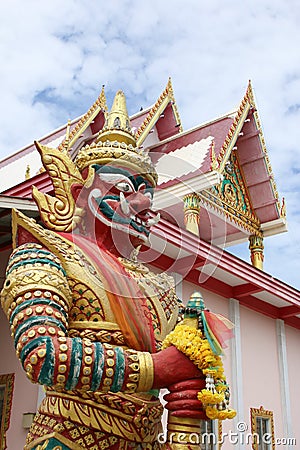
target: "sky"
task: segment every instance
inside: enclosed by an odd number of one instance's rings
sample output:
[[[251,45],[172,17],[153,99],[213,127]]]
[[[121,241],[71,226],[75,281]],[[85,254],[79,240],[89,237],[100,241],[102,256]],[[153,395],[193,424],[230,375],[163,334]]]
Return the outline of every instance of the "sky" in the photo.
[[[1,93],[0,160],[86,111],[95,100],[104,84],[109,105],[117,89],[125,90],[130,115],[155,102],[171,76],[176,100],[184,130],[228,112],[236,107],[244,95],[249,79],[252,83],[269,155],[279,193],[286,198],[289,232],[279,236],[265,239],[265,270],[274,276],[300,289],[299,273],[300,269],[299,205],[300,171],[300,6],[299,0],[211,0],[207,2],[196,0],[153,0],[146,2],[135,0],[52,0],[48,3],[37,0],[11,0],[1,5],[0,28],[0,54],[1,62],[0,77]],[[245,243],[235,253],[249,260],[247,247]]]

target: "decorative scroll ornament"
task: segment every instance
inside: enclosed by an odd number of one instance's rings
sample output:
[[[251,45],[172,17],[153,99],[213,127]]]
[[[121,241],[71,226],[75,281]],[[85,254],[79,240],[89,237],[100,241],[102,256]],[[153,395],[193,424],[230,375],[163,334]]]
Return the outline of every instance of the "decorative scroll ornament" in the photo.
[[[223,178],[222,182],[218,185],[201,192],[201,202],[209,205],[220,212],[251,233],[258,235],[260,235],[260,222],[251,205],[248,192],[247,192],[240,168],[236,152],[232,151],[230,157],[227,161],[222,172]]]
[[[46,147],[36,142],[35,144],[41,155],[43,164],[52,180],[55,194],[55,197],[42,193],[33,185],[33,196],[39,207],[42,220],[49,229],[68,232],[73,230],[79,222],[83,213],[81,209],[77,207],[71,192],[71,186],[76,183],[82,185],[86,183],[82,177],[78,169],[68,155],[56,149]]]

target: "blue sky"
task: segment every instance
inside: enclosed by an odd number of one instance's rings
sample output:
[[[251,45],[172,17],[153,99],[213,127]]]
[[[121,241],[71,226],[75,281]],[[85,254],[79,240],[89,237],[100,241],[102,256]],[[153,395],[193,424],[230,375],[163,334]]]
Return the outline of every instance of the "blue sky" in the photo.
[[[12,0],[2,5],[0,18],[1,100],[0,155],[1,159],[71,119],[85,112],[99,94],[104,83],[109,102],[116,90],[123,89],[127,95],[129,113],[133,113],[155,102],[171,75],[179,111],[185,129],[214,118],[236,107],[243,96],[249,79],[252,81],[267,146],[280,195],[286,198],[289,227],[289,232],[282,236],[265,239],[265,270],[300,289],[300,282],[298,278],[300,241],[299,237],[300,109],[300,5],[298,0],[225,0],[212,0],[206,3],[195,0],[153,0],[149,2],[122,0],[101,1],[81,0],[54,0],[50,2]],[[248,252],[245,246],[240,253],[248,260]]]

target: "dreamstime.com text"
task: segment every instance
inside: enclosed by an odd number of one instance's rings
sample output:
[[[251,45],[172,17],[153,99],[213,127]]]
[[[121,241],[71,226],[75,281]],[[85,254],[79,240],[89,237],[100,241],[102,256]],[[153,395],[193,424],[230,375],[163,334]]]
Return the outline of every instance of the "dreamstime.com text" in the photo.
[[[259,444],[262,443],[266,445],[273,445],[296,446],[296,438],[290,437],[275,437],[270,433],[265,433],[262,435],[248,432],[248,425],[244,422],[238,422],[236,431],[225,432],[220,436],[213,432],[199,433],[174,433],[170,432],[168,435],[166,432],[158,434],[158,442],[161,444],[169,443],[170,444],[174,443],[187,444],[205,445],[211,444],[215,445],[227,442],[234,445],[240,444],[245,445]]]

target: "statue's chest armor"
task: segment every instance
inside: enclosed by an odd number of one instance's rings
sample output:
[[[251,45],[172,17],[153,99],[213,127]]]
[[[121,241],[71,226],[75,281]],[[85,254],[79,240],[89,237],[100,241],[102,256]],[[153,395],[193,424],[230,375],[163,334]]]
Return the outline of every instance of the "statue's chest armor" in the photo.
[[[69,335],[87,337],[93,340],[112,343],[118,345],[124,345],[124,338],[112,310],[111,303],[112,299],[108,298],[105,288],[105,270],[107,262],[104,254],[97,258],[87,256],[90,252],[85,253],[79,244],[72,242],[69,235],[45,229],[32,220],[20,213],[16,213],[14,219],[15,235],[24,230],[30,234],[29,238],[40,244],[55,255],[59,259],[66,274],[68,285],[72,295],[72,299],[69,304]],[[173,279],[165,274],[155,274],[141,264],[123,259],[118,259],[123,267],[118,274],[118,269],[113,272],[111,286],[118,283],[118,277],[122,275],[123,269],[127,272],[128,282],[135,282],[141,295],[136,297],[136,301],[146,302],[153,325],[157,346],[175,326],[178,316],[179,304],[173,286]],[[113,270],[118,266],[117,262],[110,264]]]
[[[178,313],[179,307],[173,284],[172,278],[165,274],[155,274],[143,265],[125,260],[121,260],[127,274],[138,286],[140,290],[142,298],[137,298],[132,301],[145,301],[152,320],[156,342],[159,348],[161,342],[174,327],[178,318]],[[69,280],[73,298],[72,306],[70,311],[71,327],[81,329],[86,326],[91,326],[95,331],[101,329],[101,337],[115,334],[119,337],[117,322],[111,311],[110,304],[105,290],[101,281],[101,277],[93,270],[93,278],[98,278],[98,283],[87,283],[73,279]],[[88,274],[91,275],[91,269]]]
[[[147,306],[151,315],[154,331],[155,339],[159,344],[174,327],[178,319],[179,311],[179,302],[175,292],[173,278],[166,274],[155,274],[142,264],[135,263],[125,260],[121,260],[127,273],[135,280],[146,300]]]
[[[100,322],[107,320],[105,312],[105,303],[107,303],[106,293],[104,289],[98,289],[96,293],[92,288],[88,286],[83,282],[75,280],[72,280],[70,284],[71,284],[71,288],[73,297],[72,306],[70,312],[70,317],[73,322],[91,322],[95,323]]]

